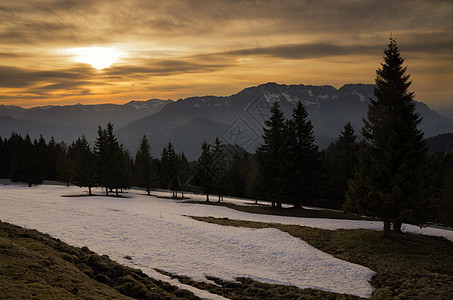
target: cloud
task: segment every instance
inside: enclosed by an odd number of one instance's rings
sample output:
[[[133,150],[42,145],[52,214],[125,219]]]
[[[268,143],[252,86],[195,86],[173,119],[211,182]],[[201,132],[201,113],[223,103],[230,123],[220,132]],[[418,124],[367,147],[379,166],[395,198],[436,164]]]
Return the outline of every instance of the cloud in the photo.
[[[65,70],[39,71],[7,66],[0,66],[0,87],[13,88],[20,88],[30,86],[39,83],[57,82],[58,83],[69,80],[77,80],[90,77],[92,69],[90,68],[76,68]]]
[[[139,66],[135,65],[126,65],[114,66],[105,70],[105,76],[125,76],[129,77],[158,76],[166,76],[178,74],[194,73],[209,72],[228,67],[228,65],[218,64],[205,64],[193,62],[189,62],[178,60],[153,60],[149,61],[144,60]]]
[[[315,44],[297,44],[279,45],[267,47],[252,48],[236,50],[218,53],[218,54],[222,55],[245,56],[264,56],[276,58],[293,59],[304,59],[346,55],[358,55],[374,54],[378,48],[374,45],[360,45],[346,46],[330,44],[313,43]]]
[[[172,89],[176,81],[178,93],[184,93],[184,87],[190,91],[196,84],[202,93],[202,87],[271,81],[316,80],[321,77],[324,85],[343,80],[352,74],[358,79],[362,71],[364,78],[375,72],[370,65],[364,66],[365,62],[374,62],[381,58],[391,31],[396,36],[403,56],[417,72],[414,77],[435,73],[451,75],[442,60],[453,60],[453,2],[449,0],[380,0],[287,0],[273,1],[251,0],[177,0],[155,1],[130,0],[22,0],[18,1],[0,1],[0,89],[3,100],[6,94],[11,100],[18,95],[26,98],[73,94],[85,92],[108,94],[133,92],[146,94],[156,85],[161,90]],[[68,55],[62,55],[64,49],[89,46],[115,47],[129,54],[110,67],[99,72],[86,65],[75,65]],[[355,64],[355,69],[343,64],[346,60]],[[435,81],[426,75],[426,86]],[[216,94],[216,89],[205,89]],[[269,71],[269,61],[274,71]]]

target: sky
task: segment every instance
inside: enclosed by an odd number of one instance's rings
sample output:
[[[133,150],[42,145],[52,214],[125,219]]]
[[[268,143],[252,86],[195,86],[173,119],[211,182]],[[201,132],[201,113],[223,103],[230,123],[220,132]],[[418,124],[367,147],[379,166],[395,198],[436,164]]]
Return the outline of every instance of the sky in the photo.
[[[331,85],[337,88],[350,83],[374,83],[376,72],[383,60],[383,52],[392,34],[396,39],[412,82],[411,91],[415,91],[415,100],[424,102],[441,113],[453,115],[453,0],[329,0],[282,0],[276,1],[242,0],[171,0],[161,1],[125,0],[1,0],[0,5],[0,104],[26,106],[114,103],[122,104],[131,100],[162,99],[174,99],[206,95],[229,96],[247,87],[269,82],[284,84]]]

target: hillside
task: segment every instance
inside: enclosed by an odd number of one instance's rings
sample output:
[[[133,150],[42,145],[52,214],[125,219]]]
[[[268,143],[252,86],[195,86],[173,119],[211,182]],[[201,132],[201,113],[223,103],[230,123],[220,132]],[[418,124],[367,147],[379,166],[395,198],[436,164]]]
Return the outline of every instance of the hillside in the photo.
[[[179,289],[167,283],[150,278],[139,270],[123,266],[111,260],[106,255],[100,256],[85,247],[81,248],[72,247],[60,241],[40,232],[23,228],[0,221],[0,298],[6,299],[29,299],[33,298],[44,299],[126,299],[134,298],[171,299],[198,299],[191,292]]]

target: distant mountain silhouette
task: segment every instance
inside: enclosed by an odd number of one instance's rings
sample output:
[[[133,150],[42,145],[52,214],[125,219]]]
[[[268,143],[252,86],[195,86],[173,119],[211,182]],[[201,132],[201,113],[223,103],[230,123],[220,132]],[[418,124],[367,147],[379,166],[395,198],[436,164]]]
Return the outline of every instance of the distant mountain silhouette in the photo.
[[[453,133],[449,133],[445,134],[442,134],[427,138],[427,142],[429,147],[429,149],[428,153],[431,154],[438,152],[440,152],[449,150],[453,150]]]
[[[47,140],[53,136],[57,141],[63,140],[67,142],[71,142],[83,134],[92,142],[96,139],[98,125],[104,126],[109,120],[118,128],[138,119],[156,113],[169,102],[157,99],[152,99],[145,101],[131,101],[123,105],[110,104],[90,105],[47,106],[43,106],[26,109],[16,106],[10,106],[0,105],[0,115],[1,121],[0,136],[5,137],[9,137],[12,131],[23,134],[28,134],[33,138],[37,138],[41,133]]]
[[[5,138],[10,136],[12,132],[20,134],[24,137],[28,134],[32,139],[37,138],[41,135],[48,140],[53,136],[56,142],[63,141],[61,140],[70,141],[74,141],[77,137],[81,136],[81,132],[80,128],[62,125],[51,124],[39,121],[31,120],[22,120],[7,116],[0,116],[0,136]]]
[[[328,85],[323,86],[299,85],[281,85],[274,83],[267,84],[247,88],[231,96],[221,97],[214,96],[192,97],[173,102],[154,99],[146,101],[132,101],[123,105],[106,104],[98,105],[49,106],[26,109],[15,106],[0,105],[0,116],[8,116],[16,119],[3,120],[0,135],[4,137],[9,136],[11,131],[17,131],[16,128],[35,133],[39,129],[45,138],[49,138],[51,134],[57,138],[71,142],[75,133],[79,135],[85,134],[90,141],[95,141],[97,125],[105,125],[109,120],[114,124],[118,138],[134,155],[143,134],[147,135],[151,145],[153,155],[160,156],[162,149],[169,141],[173,143],[177,152],[184,151],[189,160],[195,160],[201,151],[201,143],[205,140],[212,143],[216,136],[222,139],[224,144],[235,144],[250,152],[254,151],[261,142],[262,128],[265,120],[270,116],[269,109],[272,101],[279,101],[286,117],[290,117],[294,106],[300,100],[306,107],[314,127],[316,141],[322,148],[337,138],[345,123],[351,122],[358,135],[363,124],[361,119],[366,117],[369,102],[373,97],[373,84],[348,84],[338,89]],[[453,132],[453,120],[441,116],[423,103],[417,101],[417,110],[423,118],[420,128],[425,132],[425,137]],[[29,121],[41,122],[40,125]],[[65,129],[68,133],[65,139]]]

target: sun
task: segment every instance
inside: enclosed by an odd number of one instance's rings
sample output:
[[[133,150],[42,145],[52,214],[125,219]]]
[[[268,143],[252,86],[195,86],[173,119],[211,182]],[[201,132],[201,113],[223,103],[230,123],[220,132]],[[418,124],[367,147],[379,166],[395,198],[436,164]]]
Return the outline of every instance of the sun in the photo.
[[[72,55],[73,55],[73,59],[78,62],[82,63],[86,63],[99,70],[109,67],[114,63],[121,57],[124,56],[124,53],[116,48],[112,47],[82,47],[80,48],[71,48],[66,51]]]

